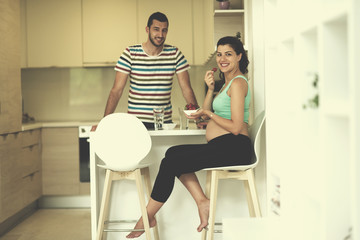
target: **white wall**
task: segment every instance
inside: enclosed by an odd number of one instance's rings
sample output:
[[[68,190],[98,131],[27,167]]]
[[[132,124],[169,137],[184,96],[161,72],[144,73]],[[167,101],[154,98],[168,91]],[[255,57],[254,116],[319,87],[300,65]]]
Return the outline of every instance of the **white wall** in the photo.
[[[264,8],[263,4],[263,0],[252,0],[248,2],[251,4],[250,21],[250,25],[249,30],[252,34],[252,39],[253,61],[253,80],[254,110],[254,117],[256,117],[261,111],[265,110],[265,82],[264,78],[265,74],[264,69],[265,69],[264,62],[264,27],[263,23],[264,19],[263,12]]]

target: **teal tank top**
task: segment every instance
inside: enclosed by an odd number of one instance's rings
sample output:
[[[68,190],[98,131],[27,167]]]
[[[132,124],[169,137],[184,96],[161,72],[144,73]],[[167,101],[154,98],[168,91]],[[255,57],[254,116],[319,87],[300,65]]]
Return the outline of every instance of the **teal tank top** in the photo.
[[[227,92],[232,83],[232,81],[236,78],[241,78],[245,79],[248,84],[248,80],[243,76],[240,76],[240,75],[233,78],[225,89],[220,92],[215,98],[212,105],[215,114],[219,116],[230,120],[231,118],[231,99],[228,95]],[[250,88],[248,85],[248,89],[247,94],[245,98],[244,115],[244,122],[248,123],[249,115],[249,108],[251,96],[250,93]]]

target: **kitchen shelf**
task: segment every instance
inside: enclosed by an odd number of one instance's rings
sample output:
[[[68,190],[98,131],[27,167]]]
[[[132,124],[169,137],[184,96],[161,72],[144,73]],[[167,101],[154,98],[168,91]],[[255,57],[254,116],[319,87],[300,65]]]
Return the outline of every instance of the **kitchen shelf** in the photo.
[[[222,16],[227,16],[231,17],[236,16],[240,16],[244,14],[245,12],[245,10],[243,9],[231,9],[227,10],[216,10],[214,11],[214,15],[215,17]]]
[[[321,101],[322,109],[323,113],[327,116],[340,117],[349,117],[351,112],[351,104],[349,100],[329,99],[325,99],[327,100]]]
[[[345,100],[349,97],[349,64],[348,33],[347,26],[348,24],[347,17],[343,16],[343,17],[331,20],[333,21],[325,22],[322,26],[322,31],[323,35],[321,40],[323,48],[321,56],[323,64],[322,65],[322,75],[320,81],[322,81],[323,87],[321,94],[324,99],[339,99],[340,101]]]
[[[349,8],[348,6],[343,4],[337,3],[326,5],[328,4],[324,4],[323,9],[321,12],[321,17],[323,22],[327,22],[335,20],[346,17],[348,16]]]
[[[248,5],[247,0],[235,0],[231,2],[230,9],[222,10],[224,9],[217,9],[217,3],[219,2],[214,1],[214,44],[216,50],[216,45],[219,39],[225,36],[236,36],[237,32],[240,32],[241,40],[243,43],[246,50],[248,46],[248,25],[249,23],[247,17],[248,8],[247,10]]]
[[[326,186],[324,184],[325,194],[324,198],[327,199],[325,207],[326,211],[330,216],[326,218],[326,224],[328,228],[327,233],[331,235],[333,239],[344,239],[351,224],[351,209],[349,204],[343,200],[346,199],[351,199],[351,194],[350,190],[351,186],[350,181],[351,143],[350,134],[351,128],[349,119],[344,117],[325,117],[323,123],[323,139],[324,141],[322,150],[326,165],[324,165]],[[337,217],[332,216],[341,216],[341,220]],[[342,203],[340,208],[339,205],[340,201]]]

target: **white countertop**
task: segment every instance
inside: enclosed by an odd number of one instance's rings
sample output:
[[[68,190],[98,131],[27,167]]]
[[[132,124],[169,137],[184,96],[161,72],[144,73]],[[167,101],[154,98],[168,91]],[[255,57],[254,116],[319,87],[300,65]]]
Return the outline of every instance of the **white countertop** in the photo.
[[[181,130],[177,128],[176,128],[172,130],[160,130],[154,131],[156,130],[150,130],[149,132],[150,136],[175,136],[192,135],[205,135],[206,131],[207,130],[201,129],[195,129]]]
[[[71,122],[39,122],[23,124],[22,127],[22,131],[24,131],[42,128],[59,127],[59,128],[64,127],[69,127],[90,126],[95,125],[98,123],[96,122],[86,122],[75,121]],[[172,130],[149,130],[150,137],[151,136],[177,136],[194,135],[192,136],[201,135],[205,135],[206,131],[205,129],[197,129],[196,125],[192,123],[191,122],[188,130],[180,130],[179,126]]]

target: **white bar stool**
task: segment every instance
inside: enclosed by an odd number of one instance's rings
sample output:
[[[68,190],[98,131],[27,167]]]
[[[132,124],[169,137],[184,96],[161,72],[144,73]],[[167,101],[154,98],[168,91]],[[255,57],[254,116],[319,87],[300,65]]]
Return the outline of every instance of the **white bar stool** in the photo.
[[[126,179],[135,181],[137,188],[144,228],[134,231],[145,231],[146,240],[159,240],[159,235],[157,225],[153,228],[154,232],[154,238],[152,238],[146,208],[144,189],[145,188],[147,197],[150,198],[151,185],[149,171],[149,163],[140,163],[147,155],[151,148],[151,139],[147,130],[140,120],[133,115],[125,113],[116,113],[105,116],[100,122],[92,139],[95,154],[106,164],[98,166],[105,169],[106,173],[102,198],[97,229],[97,240],[101,240],[105,232],[130,232],[134,229],[114,229],[104,228],[110,223],[120,223],[133,222],[128,220],[112,221],[108,221],[109,211],[109,206],[112,182]],[[144,184],[141,178],[144,177]]]
[[[215,222],[215,218],[217,194],[218,190],[218,183],[220,179],[234,179],[244,181],[244,183],[247,199],[249,209],[249,213],[251,217],[261,217],[261,212],[258,199],[255,183],[254,173],[254,169],[257,165],[261,158],[260,143],[260,135],[264,132],[265,112],[261,112],[255,120],[255,122],[250,126],[249,133],[254,146],[254,163],[250,165],[234,166],[227,167],[207,168],[202,170],[207,171],[206,190],[206,196],[210,198],[209,220],[208,231],[202,230],[202,240],[213,240],[214,236],[214,233],[219,232],[214,230],[215,225],[222,225]]]

